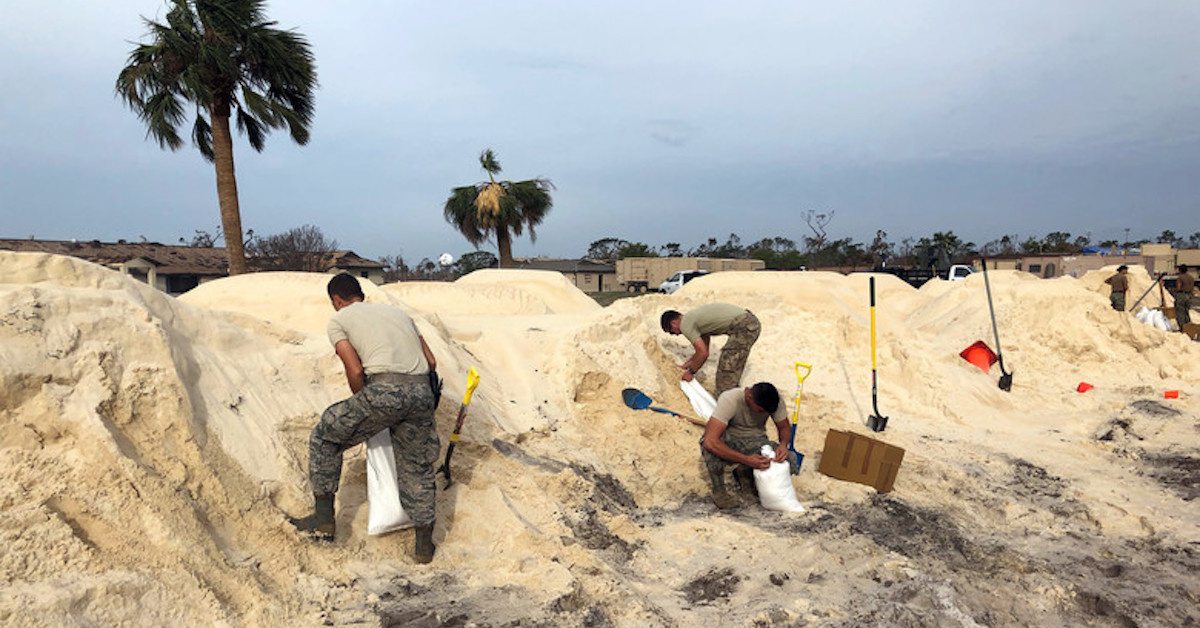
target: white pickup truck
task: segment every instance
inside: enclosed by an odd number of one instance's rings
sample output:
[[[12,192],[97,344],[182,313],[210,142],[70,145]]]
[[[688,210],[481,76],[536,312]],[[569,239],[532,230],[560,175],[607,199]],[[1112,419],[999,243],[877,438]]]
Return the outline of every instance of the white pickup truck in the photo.
[[[703,270],[682,270],[675,273],[662,282],[659,286],[659,291],[668,294],[672,293],[694,278],[708,274],[709,271]]]

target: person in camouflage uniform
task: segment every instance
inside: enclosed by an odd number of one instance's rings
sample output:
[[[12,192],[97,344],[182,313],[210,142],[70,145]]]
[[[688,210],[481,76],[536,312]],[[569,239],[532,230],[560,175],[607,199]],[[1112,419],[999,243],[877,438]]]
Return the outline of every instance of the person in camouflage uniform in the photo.
[[[1190,273],[1187,265],[1177,265],[1178,274],[1174,295],[1175,318],[1180,331],[1185,331],[1185,326],[1191,322],[1190,311],[1193,294],[1195,287],[1195,279]]]
[[[1129,285],[1128,268],[1125,264],[1118,267],[1116,274],[1106,279],[1105,282],[1111,286],[1110,302],[1113,309],[1119,311],[1125,311],[1125,298]]]
[[[750,387],[727,390],[718,397],[716,407],[707,422],[704,435],[700,440],[702,460],[709,477],[714,505],[723,510],[737,505],[738,499],[726,489],[724,475],[729,466],[735,466],[734,476],[742,490],[755,492],[753,469],[768,469],[771,463],[787,460],[794,471],[798,470],[799,462],[786,446],[791,437],[791,425],[777,389],[771,383],[761,382]],[[765,427],[768,417],[774,421],[780,442],[776,443],[767,438]],[[770,445],[774,452],[772,459],[761,455],[762,445]]]
[[[415,524],[415,555],[417,562],[430,563],[436,548],[432,541],[436,492],[434,467],[440,448],[434,417],[436,401],[428,374],[436,368],[436,360],[410,317],[400,309],[384,304],[366,303],[357,278],[343,272],[330,280],[327,289],[335,311],[326,330],[337,355],[342,360],[352,397],[327,407],[309,439],[309,474],[316,505],[314,515],[291,521],[298,529],[320,540],[333,540],[335,534],[334,499],[339,487],[344,451],[385,429],[389,429],[395,458],[401,505]]]
[[[728,339],[722,350],[717,369],[715,388],[718,394],[740,385],[741,378],[752,347],[761,333],[761,325],[758,318],[747,309],[726,303],[709,303],[683,314],[673,310],[664,311],[660,319],[662,330],[673,335],[684,335],[694,348],[694,354],[681,365],[683,381],[690,381],[708,359],[711,335],[727,335]]]

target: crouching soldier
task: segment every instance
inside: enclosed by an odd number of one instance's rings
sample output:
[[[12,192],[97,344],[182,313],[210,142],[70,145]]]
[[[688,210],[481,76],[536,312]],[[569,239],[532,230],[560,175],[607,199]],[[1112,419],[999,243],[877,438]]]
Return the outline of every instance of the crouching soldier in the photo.
[[[705,433],[700,442],[702,459],[708,473],[715,505],[722,510],[738,505],[738,499],[726,489],[725,472],[728,466],[735,465],[734,476],[742,490],[754,490],[753,469],[765,470],[774,462],[788,460],[794,472],[798,467],[798,462],[785,445],[791,439],[791,425],[786,415],[786,409],[776,388],[771,383],[761,382],[750,387],[729,389],[718,396],[716,408],[706,424]],[[767,437],[765,427],[768,416],[775,422],[780,443],[771,442]],[[775,456],[769,458],[759,454],[763,445],[771,445]]]
[[[436,367],[436,360],[410,317],[399,309],[386,304],[366,303],[357,278],[343,272],[330,280],[326,289],[336,312],[327,325],[329,339],[342,362],[353,397],[329,406],[311,433],[309,444],[309,474],[316,505],[314,514],[291,521],[297,529],[317,539],[331,541],[335,535],[334,499],[339,487],[344,451],[366,440],[383,429],[389,429],[395,458],[401,505],[415,524],[415,560],[420,563],[431,563],[435,549],[432,538],[435,515],[436,490],[434,468],[440,447],[434,420],[435,400],[428,373]]]

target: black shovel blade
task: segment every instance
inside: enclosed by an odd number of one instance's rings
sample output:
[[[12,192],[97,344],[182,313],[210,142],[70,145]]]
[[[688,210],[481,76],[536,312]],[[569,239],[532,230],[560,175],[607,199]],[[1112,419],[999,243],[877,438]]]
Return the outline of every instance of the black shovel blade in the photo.
[[[1012,381],[1012,373],[1003,373],[999,379],[999,388],[1004,391],[1011,391]]]
[[[866,424],[868,428],[875,432],[881,432],[885,430],[888,419],[886,416],[870,415],[867,419]]]

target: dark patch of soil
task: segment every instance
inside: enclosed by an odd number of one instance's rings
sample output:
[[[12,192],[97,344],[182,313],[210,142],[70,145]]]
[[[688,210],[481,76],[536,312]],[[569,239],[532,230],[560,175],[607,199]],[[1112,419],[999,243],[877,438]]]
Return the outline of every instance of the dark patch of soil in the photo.
[[[878,544],[906,557],[922,562],[935,558],[945,563],[952,569],[959,570],[993,572],[998,566],[995,559],[996,549],[981,547],[964,536],[956,525],[943,513],[911,506],[902,500],[886,495],[873,495],[869,503],[851,509],[846,515],[851,520],[850,531],[868,537]]]
[[[548,458],[529,454],[515,444],[498,439],[493,439],[492,446],[497,452],[506,457],[517,461],[525,465],[540,468],[554,474],[558,473],[569,466],[566,463]]]
[[[570,464],[571,470],[594,486],[593,497],[601,497],[601,505],[606,511],[613,512],[627,513],[637,510],[638,506],[633,495],[620,481],[609,474],[598,473],[592,468],[576,464]]]
[[[728,567],[720,570],[713,569],[687,583],[680,590],[689,604],[708,603],[720,599],[728,599],[736,590],[738,585],[742,578],[734,573],[733,569]]]
[[[1144,473],[1157,480],[1166,487],[1174,492],[1185,501],[1191,501],[1200,495],[1200,457],[1185,455],[1146,455],[1141,460]]]
[[[1143,399],[1132,402],[1127,408],[1133,411],[1142,414],[1157,417],[1162,417],[1177,416],[1182,414],[1179,410],[1154,400],[1147,400]]]
[[[590,503],[579,506],[572,512],[565,513],[563,518],[566,525],[572,530],[573,539],[563,539],[568,543],[572,541],[577,542],[587,549],[606,551],[620,563],[627,563],[640,545],[631,543],[612,533],[603,520],[599,517],[596,509]]]

